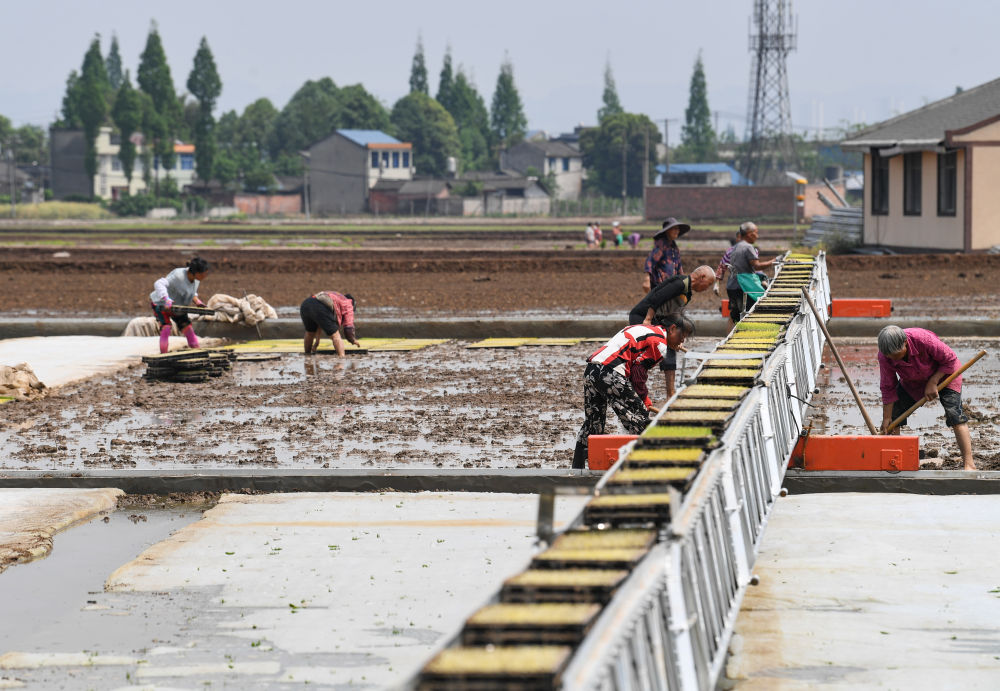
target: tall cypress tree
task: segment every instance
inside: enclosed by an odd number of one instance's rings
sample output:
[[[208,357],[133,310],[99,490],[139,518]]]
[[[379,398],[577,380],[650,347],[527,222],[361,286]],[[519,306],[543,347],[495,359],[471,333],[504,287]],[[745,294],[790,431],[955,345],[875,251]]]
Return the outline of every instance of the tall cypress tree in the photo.
[[[689,102],[685,112],[685,124],[682,128],[681,144],[685,158],[694,161],[706,161],[715,160],[717,149],[717,139],[711,121],[711,114],[708,102],[706,81],[700,53],[696,60],[689,87]]]
[[[123,67],[117,37],[113,32],[109,52],[105,62],[108,80],[111,90],[116,92],[123,85]]]
[[[169,67],[158,31],[157,24],[153,22],[150,29],[145,47],[140,57],[137,79],[140,89],[149,96],[159,121],[154,134],[144,129],[147,135],[152,136],[155,152],[164,168],[173,169],[175,162],[173,141],[181,116],[180,107]]]
[[[411,66],[411,72],[409,81],[410,93],[419,92],[429,96],[428,77],[424,55],[424,51],[421,37],[418,36],[416,49]]]
[[[460,67],[455,77],[452,92],[452,105],[449,111],[454,118],[458,131],[461,149],[461,165],[463,170],[482,170],[490,167],[490,150],[489,146],[490,132],[489,114],[482,97]]]
[[[67,78],[66,85],[66,90],[63,98],[61,110],[62,116],[61,120],[59,124],[64,127],[70,129],[78,129],[82,128],[79,113],[79,99],[80,75],[76,70],[72,70]]]
[[[84,168],[91,181],[91,190],[97,170],[96,138],[107,114],[107,101],[108,85],[106,68],[100,50],[100,36],[95,36],[84,58],[79,83],[79,98],[78,102],[79,118],[83,128],[86,147],[84,159]]]
[[[136,148],[130,137],[142,126],[142,103],[139,93],[134,90],[131,84],[129,73],[126,71],[116,97],[112,113],[112,118],[120,133],[120,145],[118,157],[122,164],[122,168],[127,180],[131,183],[136,155]]]
[[[439,82],[436,100],[451,113],[454,100],[453,98],[454,80],[450,47],[447,47],[444,57],[442,69],[440,73]]]
[[[618,96],[610,62],[606,64],[604,79],[604,89],[602,97],[603,105],[598,112],[598,122],[602,122],[606,117],[623,113],[624,111]]]
[[[509,57],[505,55],[498,77],[492,101],[490,115],[491,132],[494,146],[500,148],[506,148],[517,143],[522,139],[527,126],[527,122],[518,91],[514,82],[513,69]]]
[[[196,171],[199,178],[206,182],[211,179],[216,146],[214,131],[215,122],[212,112],[222,89],[221,81],[207,39],[203,36],[195,56],[192,70],[187,81],[187,89],[198,101],[198,118],[195,125]]]

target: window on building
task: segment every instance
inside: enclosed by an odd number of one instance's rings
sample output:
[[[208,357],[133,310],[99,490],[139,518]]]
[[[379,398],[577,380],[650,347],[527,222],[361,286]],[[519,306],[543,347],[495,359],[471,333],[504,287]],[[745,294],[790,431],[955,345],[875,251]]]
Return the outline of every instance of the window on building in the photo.
[[[111,157],[111,167],[113,171],[121,171],[122,165],[120,158],[116,154],[116,156]]]
[[[921,215],[921,177],[922,151],[903,154],[904,174],[904,188],[903,193],[904,215]]]
[[[392,152],[392,168],[400,168],[400,156],[399,152]]]
[[[551,158],[548,158],[548,163],[549,169],[550,171],[554,171],[556,169],[557,165],[557,158],[553,157],[549,157]]]
[[[563,172],[568,172],[570,169],[570,160],[567,156],[562,159],[562,168]]]
[[[887,215],[889,208],[889,159],[881,157],[877,150],[873,150],[871,156],[872,184],[871,201],[872,207],[870,212],[874,215]]]
[[[181,170],[194,170],[194,155],[190,154],[183,154],[180,158],[180,166]]]
[[[409,152],[402,152],[402,168],[410,168],[410,156]]]
[[[937,210],[938,216],[955,216],[957,204],[957,152],[952,151],[943,154],[939,154],[937,158],[937,174],[938,178],[937,197]]]
[[[390,163],[389,152],[385,151],[383,151],[381,155],[382,155],[382,161],[384,168],[388,168]]]
[[[371,168],[376,170],[379,166],[379,156],[378,152],[374,151],[371,154]]]

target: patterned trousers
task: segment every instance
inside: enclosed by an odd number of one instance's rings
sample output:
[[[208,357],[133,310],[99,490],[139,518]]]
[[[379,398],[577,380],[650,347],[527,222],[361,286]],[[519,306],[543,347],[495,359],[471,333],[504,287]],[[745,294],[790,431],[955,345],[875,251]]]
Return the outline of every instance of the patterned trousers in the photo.
[[[593,434],[605,434],[607,408],[609,404],[629,434],[640,434],[649,423],[649,414],[643,402],[635,391],[631,383],[623,376],[612,369],[596,363],[588,363],[584,373],[584,406],[585,420],[578,435],[573,462],[573,468],[586,468],[588,437]]]

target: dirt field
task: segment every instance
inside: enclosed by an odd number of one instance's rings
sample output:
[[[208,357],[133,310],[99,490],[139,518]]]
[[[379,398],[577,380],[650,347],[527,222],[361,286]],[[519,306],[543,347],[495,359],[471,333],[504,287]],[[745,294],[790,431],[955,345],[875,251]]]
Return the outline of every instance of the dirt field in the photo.
[[[513,311],[625,312],[641,298],[640,284],[646,251],[616,250],[536,250],[496,249],[497,241],[491,241],[474,250],[400,248],[395,250],[297,249],[211,249],[198,251],[215,266],[200,290],[204,299],[217,292],[240,296],[244,291],[261,295],[284,314],[293,314],[303,298],[323,288],[352,293],[358,299],[359,323],[363,322],[365,310],[393,308],[409,312],[415,316],[490,314]],[[184,249],[73,248],[56,252],[39,248],[7,248],[0,251],[0,284],[3,288],[0,317],[45,314],[91,316],[146,316],[152,283],[195,253]],[[897,316],[943,316],[976,318],[1000,316],[1000,255],[906,255],[902,256],[835,256],[828,259],[833,296],[894,298]],[[689,270],[704,262],[716,266],[722,249],[684,249],[684,265]],[[719,301],[709,292],[694,296],[692,310],[715,310]]]

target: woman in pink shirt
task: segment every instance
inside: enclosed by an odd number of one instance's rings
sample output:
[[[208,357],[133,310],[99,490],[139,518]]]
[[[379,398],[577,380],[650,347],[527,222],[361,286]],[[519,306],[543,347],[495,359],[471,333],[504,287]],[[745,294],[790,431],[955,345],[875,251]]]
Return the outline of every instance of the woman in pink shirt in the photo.
[[[880,379],[883,408],[882,430],[925,395],[930,401],[939,397],[944,408],[946,424],[954,429],[965,470],[975,470],[967,416],[962,411],[961,390],[962,380],[960,375],[938,393],[937,386],[949,375],[961,368],[961,364],[953,350],[945,344],[931,331],[919,328],[903,329],[894,325],[883,327],[878,336]],[[905,420],[892,432],[897,435]]]

